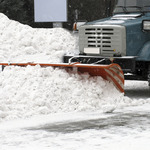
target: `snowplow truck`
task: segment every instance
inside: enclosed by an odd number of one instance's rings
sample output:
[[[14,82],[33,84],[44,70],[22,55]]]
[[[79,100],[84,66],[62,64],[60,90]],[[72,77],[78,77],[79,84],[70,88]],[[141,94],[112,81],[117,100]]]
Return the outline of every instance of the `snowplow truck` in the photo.
[[[107,18],[85,23],[84,25],[80,26],[78,31],[79,37],[79,50],[80,52],[78,56],[70,56],[68,55],[64,57],[64,62],[80,62],[84,64],[107,64],[115,63],[120,65],[124,73],[125,79],[134,80],[141,80],[148,81],[150,87],[150,0],[116,0],[116,5],[112,16]]]

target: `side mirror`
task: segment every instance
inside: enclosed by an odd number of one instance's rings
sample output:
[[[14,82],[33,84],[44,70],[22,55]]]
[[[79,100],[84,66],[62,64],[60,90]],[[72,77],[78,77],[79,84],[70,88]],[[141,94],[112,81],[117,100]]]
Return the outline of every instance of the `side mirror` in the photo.
[[[144,27],[142,27],[144,31],[150,31],[150,20],[143,20],[142,25]]]

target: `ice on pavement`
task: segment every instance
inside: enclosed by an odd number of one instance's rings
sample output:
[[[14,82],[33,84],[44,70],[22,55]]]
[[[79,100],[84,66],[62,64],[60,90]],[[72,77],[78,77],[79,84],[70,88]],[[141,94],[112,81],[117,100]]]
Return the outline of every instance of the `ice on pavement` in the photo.
[[[50,67],[42,68],[39,66],[32,67],[30,66],[24,68],[11,66],[12,67],[5,67],[4,71],[0,72],[0,104],[0,121],[11,120],[21,118],[28,118],[37,115],[45,115],[55,113],[64,112],[68,112],[93,111],[98,110],[104,112],[111,112],[116,109],[128,106],[134,106],[143,104],[149,102],[145,100],[141,100],[137,101],[124,96],[123,94],[119,93],[113,85],[107,81],[105,81],[100,77],[91,77],[87,74],[82,75],[74,74],[69,74],[64,70],[58,69],[54,69]],[[0,13],[0,36],[0,62],[36,62],[57,63],[62,61],[62,56],[66,53],[78,53],[77,48],[77,37],[64,29],[34,29],[26,25],[23,25],[18,22],[10,20],[4,15]]]

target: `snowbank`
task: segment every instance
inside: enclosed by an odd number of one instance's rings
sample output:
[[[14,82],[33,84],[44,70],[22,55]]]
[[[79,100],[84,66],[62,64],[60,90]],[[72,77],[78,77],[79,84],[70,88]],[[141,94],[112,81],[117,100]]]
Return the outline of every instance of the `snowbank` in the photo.
[[[77,48],[77,44],[76,44],[78,39],[69,32],[67,30],[59,28],[55,29],[34,29],[29,26],[21,24],[18,22],[8,19],[5,15],[0,13],[0,36],[1,34],[0,41],[0,62],[46,62],[53,63],[60,62],[62,57],[65,53],[75,53]]]
[[[69,74],[64,70],[54,69],[50,67],[42,68],[38,66],[33,67],[29,66],[25,68],[19,67],[6,67],[3,72],[0,73],[0,120],[10,120],[20,118],[25,118],[37,115],[41,115],[62,112],[67,112],[95,110],[102,110],[105,112],[111,112],[115,109],[130,105],[137,105],[145,102],[146,101],[138,102],[130,99],[117,91],[115,87],[110,83],[104,80],[100,77],[91,78],[86,74],[80,76],[76,74]],[[34,29],[30,27],[8,19],[4,14],[0,14],[0,20],[1,18],[0,27],[0,62],[44,62],[48,63],[53,62],[61,62],[62,55],[65,53],[77,53],[77,38],[72,35],[67,31],[63,29]]]

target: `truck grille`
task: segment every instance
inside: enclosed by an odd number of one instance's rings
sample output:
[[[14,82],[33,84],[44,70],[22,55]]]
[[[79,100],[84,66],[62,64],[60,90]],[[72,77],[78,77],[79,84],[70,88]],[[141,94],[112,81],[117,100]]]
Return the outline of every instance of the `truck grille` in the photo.
[[[88,47],[99,47],[103,48],[104,51],[113,51],[113,49],[109,49],[107,48],[111,48],[111,37],[108,35],[113,35],[114,33],[113,34],[113,29],[108,29],[96,28],[98,29],[87,28],[86,30],[85,28],[85,33],[88,37]]]
[[[100,50],[100,55],[114,54],[122,51],[122,46],[123,42],[122,35],[122,30],[121,26],[107,26],[101,25],[103,26],[88,26],[82,27],[82,29],[78,31],[81,32],[79,36],[80,36],[79,47],[80,45],[80,51],[83,51],[84,48],[99,48]],[[124,37],[125,35],[125,28],[124,30]]]

